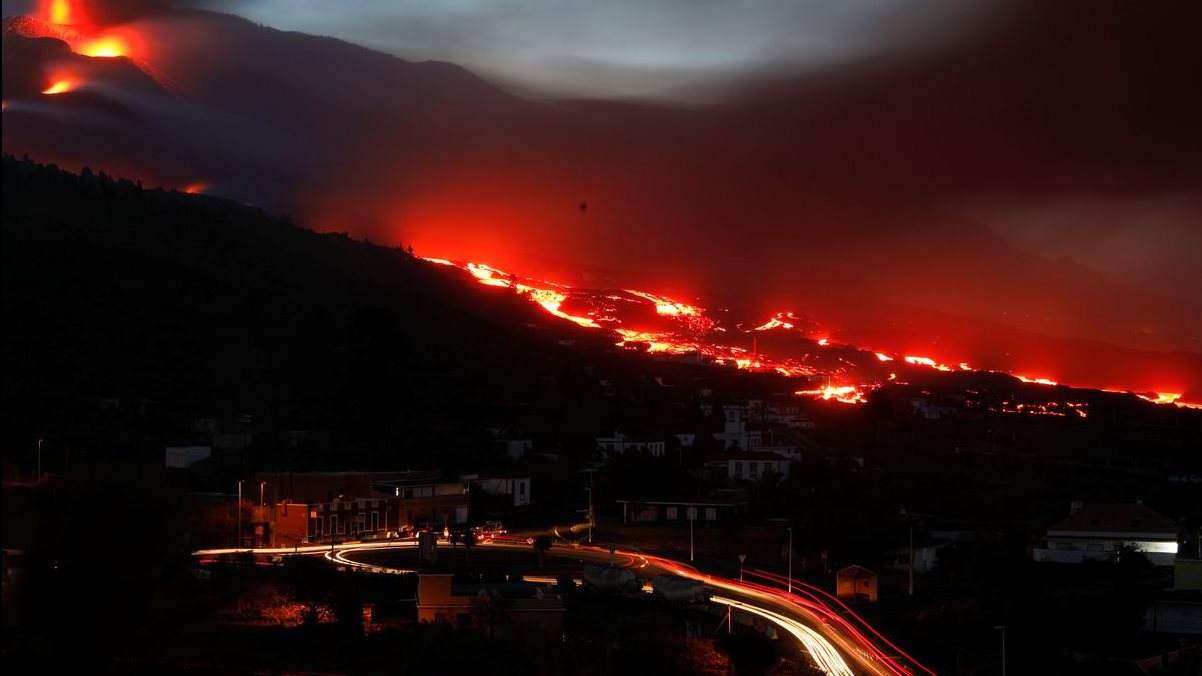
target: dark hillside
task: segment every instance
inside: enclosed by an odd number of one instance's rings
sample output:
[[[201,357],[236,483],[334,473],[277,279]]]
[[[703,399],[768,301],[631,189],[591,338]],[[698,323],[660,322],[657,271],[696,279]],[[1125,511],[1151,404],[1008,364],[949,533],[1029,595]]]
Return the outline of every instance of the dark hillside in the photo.
[[[329,429],[339,444],[373,448],[462,445],[471,413],[495,398],[525,398],[539,388],[539,372],[560,373],[579,357],[581,346],[610,343],[605,335],[583,334],[506,292],[469,283],[459,271],[427,265],[404,251],[305,230],[255,209],[208,197],[149,189],[85,170],[80,176],[6,156],[3,165],[3,282],[5,438],[28,440],[47,428],[84,430],[105,401],[123,411],[162,412],[168,428],[198,417],[230,417],[248,413],[280,429]],[[117,446],[161,451],[162,438],[124,439],[116,432],[92,451],[107,453]],[[565,338],[576,339],[572,348],[559,344]]]

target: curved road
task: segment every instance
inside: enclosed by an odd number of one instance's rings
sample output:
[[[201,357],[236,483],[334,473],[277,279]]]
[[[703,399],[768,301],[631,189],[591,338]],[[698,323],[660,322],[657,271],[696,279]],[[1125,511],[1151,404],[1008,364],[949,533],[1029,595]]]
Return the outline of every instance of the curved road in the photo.
[[[935,676],[933,672],[903,652],[837,599],[825,591],[796,580],[792,581],[792,594],[786,591],[789,580],[783,576],[759,570],[746,571],[742,581],[704,573],[686,563],[616,547],[612,555],[608,548],[575,544],[555,544],[547,554],[555,556],[631,568],[644,580],[663,572],[698,580],[711,592],[712,601],[764,618],[798,640],[817,665],[826,673],[841,676],[868,674],[888,676],[924,675]],[[240,551],[263,555],[322,555],[335,563],[381,572],[399,573],[412,571],[372,564],[361,555],[374,552],[415,548],[415,540],[394,540],[381,542],[347,543],[332,548],[328,546],[244,550],[220,549],[195,552],[199,556],[210,556]],[[499,548],[531,551],[529,539],[513,537],[483,542],[479,546],[484,549]]]

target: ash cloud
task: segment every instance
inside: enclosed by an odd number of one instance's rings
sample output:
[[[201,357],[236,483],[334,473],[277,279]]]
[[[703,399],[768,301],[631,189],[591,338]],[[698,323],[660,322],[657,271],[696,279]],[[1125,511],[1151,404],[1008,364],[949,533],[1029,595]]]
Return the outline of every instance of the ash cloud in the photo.
[[[131,22],[151,36],[152,61],[181,92],[133,108],[154,124],[132,123],[123,132],[59,123],[51,116],[5,113],[5,148],[50,161],[96,167],[175,185],[209,179],[230,196],[293,214],[301,223],[392,244],[413,244],[424,254],[472,258],[573,283],[630,285],[758,306],[764,313],[789,308],[817,315],[852,340],[1059,378],[1087,373],[1091,384],[1118,386],[1123,378],[1202,391],[1202,282],[1182,267],[1202,217],[1202,106],[1196,93],[1202,50],[1192,4],[1156,6],[1107,0],[1082,13],[1059,3],[1020,2],[957,33],[939,29],[926,41],[903,41],[819,68],[764,70],[710,105],[685,108],[620,101],[540,101],[516,97],[449,63],[405,61],[332,39],[285,33],[209,12],[166,12]],[[1162,241],[1145,241],[1137,266],[1118,260],[1139,227]],[[12,102],[11,55],[6,36],[4,97]],[[1166,284],[1147,278],[1159,265],[1176,271]],[[1081,217],[1056,214],[1067,205]]]

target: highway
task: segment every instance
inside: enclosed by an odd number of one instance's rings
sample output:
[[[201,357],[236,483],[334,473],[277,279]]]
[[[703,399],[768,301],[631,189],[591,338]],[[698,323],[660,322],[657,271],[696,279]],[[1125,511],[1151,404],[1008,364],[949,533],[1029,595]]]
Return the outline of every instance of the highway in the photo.
[[[835,676],[879,675],[883,676],[934,675],[931,671],[890,642],[839,600],[825,591],[797,580],[792,581],[792,593],[787,592],[788,580],[783,576],[760,570],[745,571],[743,581],[704,573],[685,563],[618,547],[611,553],[610,548],[578,544],[556,544],[546,555],[630,568],[644,581],[660,573],[669,573],[700,581],[711,594],[711,601],[757,616],[777,626],[778,630],[796,639],[818,668]],[[217,549],[195,552],[198,557],[209,557],[241,551],[262,555],[320,555],[339,565],[386,573],[403,573],[416,571],[371,563],[372,553],[410,549],[417,545],[413,539],[320,546],[247,550]],[[529,539],[521,537],[508,537],[480,543],[479,549],[513,549],[532,552]]]

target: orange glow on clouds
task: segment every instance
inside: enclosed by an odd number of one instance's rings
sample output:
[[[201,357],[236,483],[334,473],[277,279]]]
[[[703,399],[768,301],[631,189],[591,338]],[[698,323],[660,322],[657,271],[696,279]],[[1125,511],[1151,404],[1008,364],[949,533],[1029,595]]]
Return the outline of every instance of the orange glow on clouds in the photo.
[[[42,0],[39,5],[39,14],[43,20],[56,24],[80,24],[87,23],[86,16],[81,6],[82,3],[69,0]]]

